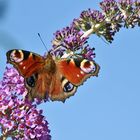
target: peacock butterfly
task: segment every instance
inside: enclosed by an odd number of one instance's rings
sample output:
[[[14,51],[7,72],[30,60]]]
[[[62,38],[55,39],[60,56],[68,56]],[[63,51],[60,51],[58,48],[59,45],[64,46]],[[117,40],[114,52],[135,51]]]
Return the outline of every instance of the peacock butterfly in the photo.
[[[100,67],[99,66],[94,60],[90,60],[80,57],[81,56],[73,57],[74,56],[59,59],[55,58],[49,53],[48,53],[46,57],[43,57],[35,53],[29,52],[30,51],[20,50],[15,49],[7,52],[7,59],[8,63],[11,63],[19,72],[24,78],[25,83],[26,87],[28,90],[28,98],[31,99],[37,98],[44,99],[48,96],[52,101],[56,101],[55,100],[64,102],[66,99],[75,94],[75,93],[77,89],[85,80],[91,76],[98,76],[99,71]]]

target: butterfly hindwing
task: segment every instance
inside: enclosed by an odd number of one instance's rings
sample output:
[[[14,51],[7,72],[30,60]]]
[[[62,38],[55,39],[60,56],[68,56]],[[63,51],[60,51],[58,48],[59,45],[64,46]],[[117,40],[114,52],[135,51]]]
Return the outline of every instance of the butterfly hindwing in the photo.
[[[91,76],[98,76],[99,71],[100,67],[99,66],[95,61],[91,61],[86,59],[80,58],[72,58],[70,59],[63,59],[56,61],[56,67],[57,69],[55,74],[52,78],[52,82],[50,88],[49,96],[51,100],[59,100],[64,102],[69,97],[74,95],[79,85],[83,84],[84,81]]]
[[[52,79],[49,92],[49,96],[52,101],[56,101],[55,100],[64,102],[64,101],[75,93],[77,89],[77,86],[74,85],[66,78],[64,76],[61,72],[58,67],[60,66],[56,65],[57,69],[56,73],[55,74],[52,78]]]

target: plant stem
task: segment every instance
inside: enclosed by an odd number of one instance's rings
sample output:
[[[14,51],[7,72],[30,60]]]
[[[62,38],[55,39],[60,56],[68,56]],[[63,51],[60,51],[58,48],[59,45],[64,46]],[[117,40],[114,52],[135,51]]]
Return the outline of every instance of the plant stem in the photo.
[[[90,36],[94,31],[92,27],[91,29],[90,29],[85,32],[84,33],[81,37],[81,38],[85,38]]]

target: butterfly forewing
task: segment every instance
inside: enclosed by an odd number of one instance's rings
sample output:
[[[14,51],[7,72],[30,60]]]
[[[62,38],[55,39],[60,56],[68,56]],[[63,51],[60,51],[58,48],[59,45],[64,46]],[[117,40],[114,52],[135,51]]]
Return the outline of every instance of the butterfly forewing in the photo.
[[[8,62],[14,65],[20,73],[21,75],[25,77],[29,77],[34,73],[36,73],[41,70],[45,63],[44,58],[41,56],[31,52],[23,50],[11,50],[7,52],[7,58]]]
[[[78,59],[64,59],[58,62],[58,66],[61,72],[66,79],[67,79],[73,84],[77,86],[81,85],[88,77],[93,76],[98,76],[99,70],[100,68],[98,64],[93,61],[88,61],[90,60],[79,58],[81,59],[76,58]]]

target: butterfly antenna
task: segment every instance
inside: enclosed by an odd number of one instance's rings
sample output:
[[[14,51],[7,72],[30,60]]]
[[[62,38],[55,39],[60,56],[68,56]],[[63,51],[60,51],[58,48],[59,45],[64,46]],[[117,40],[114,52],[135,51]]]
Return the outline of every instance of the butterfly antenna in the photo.
[[[47,51],[48,52],[49,52],[46,45],[42,39],[41,35],[40,34],[39,32],[38,35],[45,48]]]

